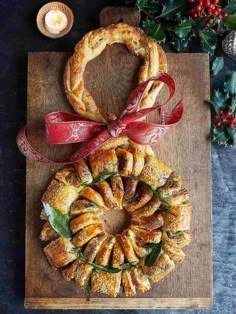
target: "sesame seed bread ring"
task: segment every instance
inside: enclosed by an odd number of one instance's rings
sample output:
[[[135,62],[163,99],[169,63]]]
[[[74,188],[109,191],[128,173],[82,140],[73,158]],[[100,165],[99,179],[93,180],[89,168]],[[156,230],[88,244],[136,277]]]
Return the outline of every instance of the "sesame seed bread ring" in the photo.
[[[88,62],[100,55],[107,45],[111,45],[115,43],[124,44],[134,54],[143,58],[143,64],[140,69],[138,82],[139,84],[158,74],[159,73],[167,71],[166,55],[160,46],[153,40],[145,35],[141,29],[123,23],[119,23],[92,31],[86,34],[75,47],[75,51],[71,58],[67,62],[64,74],[64,85],[67,97],[74,110],[82,116],[89,119],[100,122],[105,122],[106,120],[103,113],[98,108],[94,100],[84,85],[84,74],[85,68]],[[153,106],[157,95],[163,84],[159,82],[150,82],[149,88],[146,96],[141,103],[140,108],[144,108]]]
[[[136,145],[123,136],[109,140],[102,148],[92,153],[88,158],[71,167],[67,167],[57,172],[45,192],[42,200],[54,208],[54,217],[65,217],[60,220],[53,221],[49,219],[44,225],[39,238],[48,244],[44,247],[44,252],[51,266],[61,271],[63,278],[68,281],[75,279],[75,284],[79,287],[89,286],[92,292],[117,297],[122,286],[126,297],[135,296],[138,291],[145,292],[151,289],[152,282],[158,282],[175,269],[175,264],[184,260],[186,256],[182,249],[191,242],[190,227],[192,212],[187,191],[183,188],[181,178],[174,173],[169,167],[155,157],[150,147],[146,146]],[[121,210],[126,211],[130,216],[130,225],[119,234],[112,235],[107,232],[106,214],[108,212],[114,213]],[[64,228],[69,228],[69,238],[63,238]],[[63,231],[55,229],[62,224]],[[45,220],[45,212],[40,215]],[[88,181],[80,179],[86,177]],[[68,222],[64,226],[63,221]],[[154,250],[158,251],[156,256]]]

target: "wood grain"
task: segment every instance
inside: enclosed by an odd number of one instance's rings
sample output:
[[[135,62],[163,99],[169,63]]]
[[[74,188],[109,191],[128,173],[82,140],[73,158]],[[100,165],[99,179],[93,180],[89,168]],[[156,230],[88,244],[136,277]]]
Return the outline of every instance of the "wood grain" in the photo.
[[[169,308],[174,309],[178,309],[209,308],[213,305],[210,298],[143,298],[139,298],[125,299],[121,307],[121,300],[116,298],[94,298],[88,301],[84,298],[25,298],[25,307],[33,309],[99,309],[141,309],[167,309]]]
[[[53,270],[48,264],[42,249],[42,244],[38,237],[42,226],[39,216],[41,209],[40,200],[46,187],[57,167],[46,164],[39,164],[27,160],[26,198],[26,273],[25,304],[26,308],[53,309],[126,309],[184,308],[209,308],[212,304],[212,251],[211,206],[211,179],[210,144],[208,137],[210,126],[210,111],[208,106],[204,104],[204,99],[209,98],[209,62],[207,54],[167,54],[168,71],[175,79],[177,88],[175,97],[170,106],[183,98],[185,106],[184,118],[174,131],[168,134],[153,148],[160,159],[172,166],[183,178],[186,187],[190,194],[193,207],[192,233],[193,237],[191,245],[185,249],[187,259],[181,264],[177,264],[176,270],[162,281],[153,285],[151,291],[144,294],[137,294],[137,298],[126,298],[125,302],[121,302],[120,297],[116,299],[94,295],[88,302],[82,290],[76,287],[74,282],[65,282],[59,273]],[[55,110],[72,111],[65,97],[62,79],[65,62],[70,57],[70,53],[29,53],[28,60],[28,122],[30,126],[28,130],[29,139],[40,152],[47,154],[52,158],[64,158],[72,153],[78,145],[59,146],[45,144],[43,121],[44,115]],[[106,48],[102,54],[88,64],[84,74],[86,87],[94,98],[99,106],[105,110],[119,115],[131,90],[137,85],[137,75],[142,62],[140,58],[130,54],[126,48],[120,45],[114,45]],[[105,217],[111,226],[111,232],[116,232],[121,226],[126,216],[113,214]],[[106,17],[110,15],[106,12],[100,15],[101,24],[114,22]],[[154,113],[148,117],[148,121],[158,122],[158,114]],[[126,12],[121,12],[114,18],[128,18]],[[161,91],[160,98],[166,97],[165,90]]]
[[[78,302],[74,303],[73,308],[133,308],[137,308],[174,307],[210,307],[212,295],[212,253],[211,218],[211,185],[210,162],[210,143],[207,139],[210,127],[210,115],[209,108],[204,104],[203,100],[209,97],[209,87],[208,58],[206,54],[168,54],[169,73],[174,77],[177,85],[175,101],[184,98],[185,112],[183,120],[174,130],[163,138],[158,145],[154,147],[158,156],[164,161],[171,165],[183,178],[186,187],[190,193],[193,206],[193,215],[192,228],[193,240],[190,246],[185,249],[187,257],[183,263],[177,265],[176,271],[157,284],[154,284],[152,290],[145,294],[138,294],[136,299],[126,299],[125,304],[110,298],[92,298],[90,302],[86,302],[82,291],[75,286],[74,282],[69,283],[64,281],[59,273],[51,269],[42,251],[42,243],[38,238],[42,224],[39,218],[41,206],[40,199],[56,167],[27,161],[27,182],[26,235],[26,306],[34,308],[69,308],[73,306],[67,302],[63,303],[64,298],[78,298]],[[69,154],[75,146],[58,147],[43,143],[43,132],[42,123],[44,115],[55,110],[71,110],[65,97],[62,84],[62,72],[69,53],[29,53],[28,84],[28,121],[33,126],[28,129],[30,140],[41,152],[50,153],[51,157],[59,158]],[[108,81],[106,88],[94,84],[100,68],[100,80],[105,82],[105,78],[110,72],[110,68],[107,64],[107,54],[104,63],[102,54],[86,68],[85,79],[88,87],[94,96],[105,93],[106,97],[101,96],[103,100],[102,105],[109,105],[114,94],[114,86]],[[116,86],[116,100],[120,105],[127,97],[131,88],[121,86],[122,93],[118,93],[120,84],[118,75]],[[148,121],[156,121],[156,114],[148,117]],[[97,60],[97,69],[94,65]]]
[[[122,7],[116,7],[112,6],[110,7],[106,7],[101,10],[99,17],[100,25],[101,27],[105,27],[111,24],[115,24],[119,22],[123,22],[138,27],[140,23],[141,18],[141,14],[140,13],[136,8],[130,7],[126,7],[120,6]]]

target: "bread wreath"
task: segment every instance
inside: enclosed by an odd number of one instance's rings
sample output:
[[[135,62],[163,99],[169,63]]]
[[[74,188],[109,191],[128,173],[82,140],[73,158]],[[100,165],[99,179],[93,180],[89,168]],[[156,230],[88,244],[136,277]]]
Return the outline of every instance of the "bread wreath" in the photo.
[[[71,58],[67,62],[64,74],[64,85],[67,97],[74,110],[82,116],[95,121],[102,122],[106,121],[104,114],[100,111],[92,97],[84,85],[84,74],[85,68],[88,62],[100,55],[107,45],[111,45],[117,43],[125,45],[134,54],[143,58],[143,64],[140,68],[138,82],[139,84],[158,74],[159,73],[167,71],[166,55],[160,46],[153,40],[145,35],[145,34],[141,29],[122,23],[118,23],[107,27],[98,29],[87,33],[75,47],[75,51]],[[140,108],[144,108],[153,106],[157,95],[163,84],[159,82],[155,82],[150,84],[146,96],[141,103]]]
[[[174,173],[170,168],[155,157],[150,147],[137,145],[131,142],[124,136],[111,140],[100,149],[91,154],[86,160],[82,160],[74,165],[58,171],[52,180],[43,196],[42,201],[53,207],[58,211],[68,216],[71,235],[69,240],[56,232],[55,227],[46,220],[40,235],[41,240],[49,242],[43,249],[50,264],[55,268],[61,270],[64,279],[68,281],[74,279],[77,286],[82,287],[90,284],[92,292],[106,294],[116,298],[122,285],[126,297],[134,296],[137,290],[144,292],[151,288],[151,282],[157,282],[175,269],[175,262],[181,262],[186,257],[182,249],[191,242],[190,225],[192,211],[187,191],[183,188],[181,178]],[[131,225],[120,234],[112,235],[107,233],[101,218],[104,212],[108,210],[119,210],[123,208],[131,215]],[[151,264],[146,263],[147,257],[156,245],[161,245],[160,251]],[[47,220],[46,213],[42,211],[41,218]],[[119,272],[109,272],[106,267],[115,269]],[[78,257],[77,249],[84,258]]]

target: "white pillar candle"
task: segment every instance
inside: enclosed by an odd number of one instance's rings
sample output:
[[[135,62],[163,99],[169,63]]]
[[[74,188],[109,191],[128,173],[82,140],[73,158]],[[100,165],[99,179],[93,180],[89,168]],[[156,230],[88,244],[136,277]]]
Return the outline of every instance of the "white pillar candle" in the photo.
[[[51,33],[56,34],[60,33],[63,29],[65,29],[68,24],[68,20],[66,15],[62,12],[59,10],[52,10],[48,12],[45,17],[45,26],[47,30]]]

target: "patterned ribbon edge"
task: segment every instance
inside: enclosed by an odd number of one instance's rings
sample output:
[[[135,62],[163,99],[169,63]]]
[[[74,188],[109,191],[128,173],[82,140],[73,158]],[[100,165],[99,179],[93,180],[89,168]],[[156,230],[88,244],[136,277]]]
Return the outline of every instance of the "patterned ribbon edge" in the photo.
[[[181,100],[171,112],[165,106],[173,96],[175,92],[175,83],[172,77],[165,73],[160,74],[160,75],[153,77],[139,85],[129,96],[126,107],[119,118],[106,124],[98,123],[84,118],[78,115],[65,112],[54,112],[45,116],[45,121],[47,141],[51,144],[65,144],[83,142],[88,142],[78,149],[75,154],[64,160],[57,161],[49,159],[41,154],[32,147],[27,138],[26,133],[27,126],[24,126],[19,132],[16,139],[18,147],[22,154],[31,160],[56,164],[69,164],[74,163],[87,156],[100,147],[111,138],[119,136],[121,133],[127,136],[131,140],[136,143],[144,145],[148,145],[156,143],[159,139],[177,123],[181,120],[183,113],[183,103]],[[138,110],[140,104],[142,100],[146,95],[146,90],[150,81],[160,81],[168,87],[169,91],[169,95],[166,101],[162,104],[158,104],[150,108]],[[160,124],[149,123],[142,121],[136,121],[157,109],[160,109]]]

